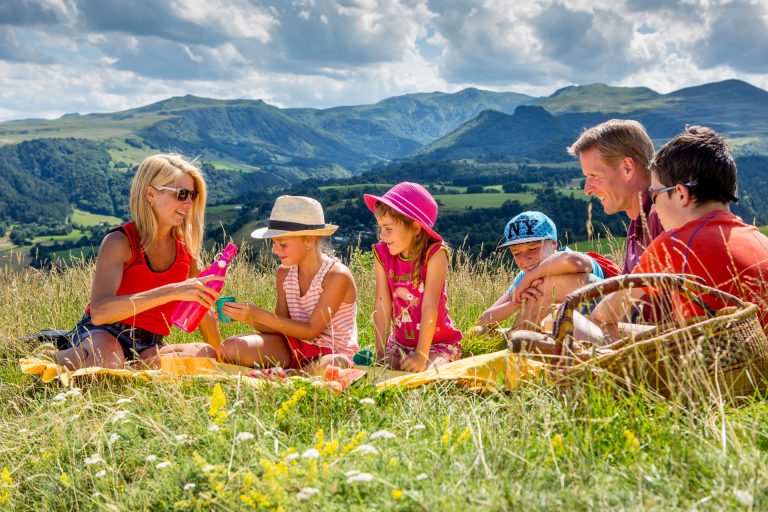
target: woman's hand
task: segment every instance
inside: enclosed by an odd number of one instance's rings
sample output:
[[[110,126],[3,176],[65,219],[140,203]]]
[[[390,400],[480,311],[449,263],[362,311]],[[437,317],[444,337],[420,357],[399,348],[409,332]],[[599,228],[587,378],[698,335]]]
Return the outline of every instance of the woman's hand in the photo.
[[[219,295],[219,292],[205,285],[212,281],[220,281],[224,279],[220,276],[206,276],[201,278],[199,277],[190,278],[174,285],[174,291],[176,296],[176,300],[197,302],[207,308],[211,308],[214,304]]]
[[[429,362],[428,357],[418,352],[413,353],[405,356],[401,363],[401,369],[404,371],[414,372],[415,373],[424,371],[426,369]]]

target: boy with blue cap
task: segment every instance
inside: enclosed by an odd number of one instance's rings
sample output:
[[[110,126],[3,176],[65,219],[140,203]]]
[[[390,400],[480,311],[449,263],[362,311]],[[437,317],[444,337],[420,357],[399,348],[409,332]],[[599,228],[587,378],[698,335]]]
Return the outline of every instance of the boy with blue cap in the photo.
[[[524,328],[528,322],[538,325],[551,309],[551,305],[561,302],[567,293],[585,284],[606,278],[603,270],[593,258],[583,253],[572,251],[566,247],[558,250],[556,226],[552,220],[543,213],[535,211],[526,211],[512,218],[507,224],[504,231],[505,241],[498,247],[509,248],[516,264],[520,269],[507,291],[488,309],[478,319],[475,333],[481,335],[519,310],[513,329]]]

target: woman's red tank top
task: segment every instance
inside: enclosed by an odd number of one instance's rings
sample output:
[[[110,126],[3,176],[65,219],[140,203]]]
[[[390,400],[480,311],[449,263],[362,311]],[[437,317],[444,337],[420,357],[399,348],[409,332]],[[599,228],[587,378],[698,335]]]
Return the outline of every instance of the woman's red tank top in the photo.
[[[131,259],[124,265],[122,279],[116,295],[128,295],[153,289],[167,284],[185,281],[189,276],[192,259],[192,255],[181,240],[177,240],[175,261],[168,269],[162,272],[154,272],[149,266],[133,221],[128,221],[112,231],[122,231],[128,238],[132,253]],[[138,327],[163,336],[170,334],[171,322],[171,316],[179,301],[172,301],[167,303],[120,320],[120,322]],[[91,312],[89,304],[85,312]]]

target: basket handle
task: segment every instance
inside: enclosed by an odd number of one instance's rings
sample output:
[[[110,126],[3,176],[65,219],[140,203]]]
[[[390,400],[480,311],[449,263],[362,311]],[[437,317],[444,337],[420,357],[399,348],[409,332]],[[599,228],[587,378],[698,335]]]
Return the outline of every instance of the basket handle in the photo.
[[[691,278],[702,280],[697,276],[654,273],[648,274],[633,274],[617,276],[583,286],[567,294],[563,301],[555,319],[553,327],[553,336],[556,341],[556,352],[562,355],[563,345],[568,337],[572,338],[574,329],[573,320],[573,313],[576,306],[583,302],[633,286],[663,288],[674,290],[684,293],[712,316],[716,312],[697,296],[707,294],[718,298],[724,302],[740,306],[744,304],[742,300],[735,296],[693,280]]]

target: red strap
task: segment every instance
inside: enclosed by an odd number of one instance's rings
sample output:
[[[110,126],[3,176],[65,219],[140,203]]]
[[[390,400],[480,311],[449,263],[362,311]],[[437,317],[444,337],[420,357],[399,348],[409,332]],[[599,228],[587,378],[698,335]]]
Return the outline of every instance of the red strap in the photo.
[[[617,263],[605,256],[594,252],[588,251],[584,253],[589,256],[598,263],[598,264],[602,269],[606,278],[614,277],[622,274],[621,269],[617,264]]]

